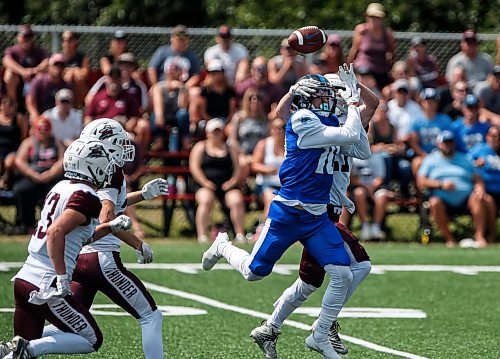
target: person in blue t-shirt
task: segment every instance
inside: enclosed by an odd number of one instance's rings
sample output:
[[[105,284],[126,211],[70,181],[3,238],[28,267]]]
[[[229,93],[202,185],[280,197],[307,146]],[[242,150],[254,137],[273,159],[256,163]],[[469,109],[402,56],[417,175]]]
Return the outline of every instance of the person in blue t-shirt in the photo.
[[[415,156],[412,161],[412,170],[415,175],[423,159],[436,148],[436,140],[442,131],[451,129],[452,121],[450,117],[444,114],[438,112],[439,97],[436,89],[432,88],[426,88],[421,91],[420,95],[421,105],[423,109],[423,116],[412,119],[410,124],[409,145],[414,152]]]
[[[500,208],[500,126],[491,126],[486,135],[486,142],[478,144],[468,151],[468,156],[485,182],[486,192],[493,198],[486,202],[489,214],[488,221],[489,228],[495,228],[497,213]],[[496,232],[493,229],[489,234],[488,239],[490,241],[494,241]]]
[[[456,151],[453,131],[443,131],[437,139],[438,149],[424,159],[418,172],[417,184],[421,190],[430,190],[429,202],[431,215],[444,237],[448,247],[454,246],[456,242],[448,227],[448,213],[463,213],[464,208],[468,208],[471,214],[475,228],[474,238],[478,246],[486,246],[487,242],[485,237],[487,213],[485,203],[487,196],[484,182],[471,163],[464,154]]]
[[[292,244],[299,241],[331,277],[323,298],[323,306],[316,329],[306,340],[306,346],[330,358],[339,358],[328,339],[328,333],[342,306],[353,277],[349,267],[351,261],[344,247],[343,241],[336,227],[329,219],[327,213],[327,205],[330,201],[330,191],[333,181],[333,159],[343,146],[359,143],[362,129],[358,104],[360,96],[352,66],[350,70],[345,66],[338,72],[348,90],[339,91],[348,105],[347,118],[343,127],[339,127],[338,118],[332,113],[335,109],[335,92],[327,79],[320,75],[308,75],[300,79],[280,101],[281,106],[286,102],[295,104],[297,110],[289,118],[285,131],[285,159],[280,169],[279,174],[282,186],[273,200],[269,210],[268,218],[258,240],[250,254],[229,243],[227,234],[221,232],[212,245],[203,255],[202,266],[205,270],[209,270],[223,257],[249,281],[259,280],[270,274],[275,263]]]
[[[465,153],[475,145],[484,142],[486,134],[490,126],[490,124],[486,122],[479,122],[479,100],[474,95],[470,94],[466,96],[462,112],[463,111],[464,116],[452,123],[452,129],[455,135],[456,149],[461,152]]]
[[[164,79],[164,74],[173,64],[182,70],[181,81],[185,83],[187,88],[197,85],[199,81],[200,65],[200,61],[195,53],[188,49],[188,44],[189,38],[187,28],[183,25],[177,25],[173,30],[170,39],[170,45],[161,46],[156,50],[151,59],[148,68],[149,79],[153,85]]]

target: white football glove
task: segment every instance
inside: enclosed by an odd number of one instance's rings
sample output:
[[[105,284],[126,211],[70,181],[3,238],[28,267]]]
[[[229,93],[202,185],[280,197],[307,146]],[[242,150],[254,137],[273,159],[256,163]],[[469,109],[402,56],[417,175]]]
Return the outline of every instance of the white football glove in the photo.
[[[138,260],[137,262],[141,264],[145,264],[150,263],[153,261],[153,252],[151,248],[147,243],[143,242],[142,241],[141,250],[136,250],[136,252]]]
[[[157,178],[148,182],[143,186],[142,191],[142,195],[144,199],[144,200],[148,200],[152,199],[161,195],[168,195],[168,186],[167,180],[161,178]]]
[[[355,75],[352,63],[349,68],[346,63],[342,66],[339,66],[339,70],[338,74],[340,78],[345,85],[347,90],[339,90],[339,93],[342,97],[348,104],[353,103],[358,103],[360,100],[360,91],[358,88],[358,82]]]
[[[132,224],[132,223],[131,219],[127,216],[125,215],[121,215],[108,222],[111,230],[114,233],[121,231],[127,231],[131,228]]]
[[[316,88],[314,88],[313,84],[309,83],[307,79],[306,80],[302,80],[291,86],[289,90],[289,93],[293,96],[297,95],[298,96],[302,96],[308,98],[315,94],[316,92]]]
[[[69,279],[68,274],[63,274],[61,275],[57,275],[56,278],[56,284],[57,290],[53,295],[53,297],[57,297],[62,298],[68,295],[72,295],[73,294],[70,288]]]

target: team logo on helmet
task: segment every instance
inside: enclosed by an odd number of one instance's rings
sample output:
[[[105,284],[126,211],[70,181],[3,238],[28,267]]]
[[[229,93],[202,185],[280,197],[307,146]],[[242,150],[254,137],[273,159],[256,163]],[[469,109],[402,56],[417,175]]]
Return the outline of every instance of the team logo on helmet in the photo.
[[[113,128],[110,124],[104,126],[98,131],[99,133],[99,139],[102,140],[108,139],[114,135]]]
[[[89,149],[89,153],[87,156],[87,157],[92,158],[107,157],[105,153],[104,148],[100,145],[96,145],[90,148]]]

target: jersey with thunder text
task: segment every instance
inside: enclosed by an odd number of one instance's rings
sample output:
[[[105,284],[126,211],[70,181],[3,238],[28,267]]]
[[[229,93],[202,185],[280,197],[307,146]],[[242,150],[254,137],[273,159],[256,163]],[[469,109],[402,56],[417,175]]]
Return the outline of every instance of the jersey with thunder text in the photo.
[[[67,180],[63,180],[54,186],[46,197],[37,227],[32,236],[28,248],[29,254],[23,266],[14,278],[22,279],[44,289],[52,284],[56,274],[47,249],[47,232],[52,223],[67,209],[78,211],[87,217],[87,221],[74,229],[65,236],[64,259],[66,267],[66,273],[71,277],[80,251],[84,242],[92,236],[98,223],[98,218],[101,206],[95,190],[84,183]]]

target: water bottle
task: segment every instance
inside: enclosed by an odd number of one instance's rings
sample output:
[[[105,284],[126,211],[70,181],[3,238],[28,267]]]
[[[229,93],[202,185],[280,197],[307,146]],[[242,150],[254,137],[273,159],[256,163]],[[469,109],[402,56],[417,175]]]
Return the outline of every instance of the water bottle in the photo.
[[[179,130],[177,127],[173,127],[169,135],[169,141],[168,148],[169,152],[174,152],[178,151],[179,145]]]
[[[176,193],[175,180],[174,176],[170,175],[167,178],[167,186],[169,194],[172,195]]]
[[[426,245],[429,243],[430,239],[431,230],[428,228],[424,228],[421,235],[421,244]]]
[[[185,194],[186,192],[186,182],[183,176],[178,176],[176,180],[176,193],[179,194]]]

